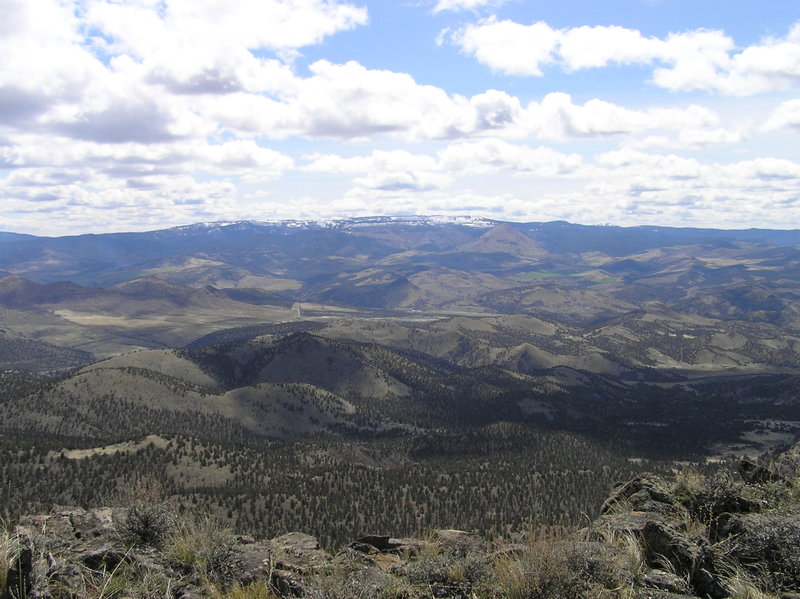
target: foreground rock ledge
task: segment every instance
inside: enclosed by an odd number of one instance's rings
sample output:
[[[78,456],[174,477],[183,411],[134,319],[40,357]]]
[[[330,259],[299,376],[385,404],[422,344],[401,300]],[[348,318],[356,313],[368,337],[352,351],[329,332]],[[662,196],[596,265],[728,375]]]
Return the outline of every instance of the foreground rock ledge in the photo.
[[[295,597],[326,598],[368,597],[405,599],[460,598],[585,598],[656,599],[749,597],[800,599],[800,522],[796,479],[746,466],[743,479],[732,474],[672,482],[645,474],[617,487],[602,507],[602,515],[584,530],[558,534],[544,528],[521,535],[517,542],[491,543],[470,532],[438,529],[424,539],[375,534],[361,536],[334,555],[322,549],[315,538],[295,531],[269,540],[235,535],[203,519],[179,519],[162,505],[142,504],[126,508],[61,508],[49,514],[21,518],[3,549],[10,558],[3,578],[2,599],[87,599],[101,597],[166,597],[182,599],[205,597]]]

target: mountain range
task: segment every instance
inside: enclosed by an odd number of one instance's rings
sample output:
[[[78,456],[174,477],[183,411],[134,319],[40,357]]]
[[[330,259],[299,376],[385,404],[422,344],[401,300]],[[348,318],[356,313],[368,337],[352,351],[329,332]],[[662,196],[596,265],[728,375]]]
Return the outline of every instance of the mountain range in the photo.
[[[730,449],[740,440],[755,446],[777,442],[795,431],[796,398],[790,392],[800,377],[800,231],[593,227],[563,223],[514,223],[469,218],[379,217],[328,221],[207,223],[150,232],[51,238],[0,234],[0,343],[0,367],[34,376],[60,374],[42,384],[35,407],[24,393],[11,394],[2,407],[8,422],[44,433],[120,440],[136,434],[192,432],[216,420],[222,435],[285,437],[313,434],[400,434],[440,427],[475,425],[507,420],[596,434],[665,439],[680,427],[682,440],[711,414],[724,413],[698,445]],[[123,401],[129,414],[112,428],[103,419]]]

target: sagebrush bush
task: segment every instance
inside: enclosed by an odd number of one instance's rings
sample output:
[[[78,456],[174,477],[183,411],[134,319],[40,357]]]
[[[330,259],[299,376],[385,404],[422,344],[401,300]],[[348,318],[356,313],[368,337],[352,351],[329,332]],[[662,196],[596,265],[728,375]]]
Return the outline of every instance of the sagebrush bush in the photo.
[[[462,586],[470,588],[480,584],[488,579],[492,571],[491,562],[483,552],[471,552],[464,554],[450,549],[442,549],[438,551],[431,551],[423,553],[417,559],[412,561],[405,567],[404,572],[411,582],[429,585],[435,584],[453,586]]]
[[[120,533],[124,541],[133,545],[141,545],[162,548],[172,530],[175,523],[175,514],[170,508],[161,503],[145,502],[137,502],[130,507],[121,528]]]
[[[729,471],[721,469],[708,477],[702,475],[691,469],[676,472],[673,492],[681,504],[687,508],[693,517],[699,519],[702,523],[707,524],[713,519],[726,512],[734,512],[747,511],[750,500],[755,499],[754,495],[755,491],[734,477]]]
[[[323,575],[319,575],[309,580],[304,595],[307,599],[407,599],[420,596],[388,574],[376,576],[366,571],[360,570],[352,571],[336,569]]]

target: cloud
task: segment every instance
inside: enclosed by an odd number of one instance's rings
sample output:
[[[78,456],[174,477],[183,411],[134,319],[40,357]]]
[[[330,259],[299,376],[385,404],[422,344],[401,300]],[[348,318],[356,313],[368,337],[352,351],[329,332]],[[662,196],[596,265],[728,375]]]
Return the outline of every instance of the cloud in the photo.
[[[556,91],[524,100],[500,88],[464,95],[422,83],[411,74],[324,59],[304,63],[300,50],[367,23],[367,10],[359,2],[343,0],[5,0],[0,25],[0,228],[53,233],[108,229],[151,228],[200,220],[274,216],[467,211],[515,219],[570,218],[584,222],[633,222],[637,213],[675,223],[715,218],[714,208],[731,222],[742,217],[790,222],[796,213],[796,164],[776,157],[719,165],[680,156],[677,150],[733,145],[757,135],[800,127],[800,105],[795,99],[777,105],[758,131],[744,120],[733,121],[697,104],[629,107],[597,98],[581,99]],[[490,18],[464,28],[446,38],[497,71],[537,77],[552,69],[575,71],[619,65],[645,66],[656,85],[673,90],[705,89],[727,94],[795,86],[800,28],[742,49],[721,31],[689,31],[658,38],[622,26],[557,29],[543,22],[526,25]],[[443,0],[425,4],[437,12],[482,11],[500,3],[480,0]],[[348,142],[342,157],[331,147]],[[48,213],[47,223],[37,221],[36,214]],[[307,156],[310,147],[327,149]]]
[[[489,8],[498,7],[506,3],[509,0],[438,0],[432,12],[437,13],[447,11],[475,11],[482,8]]]
[[[800,200],[796,193],[796,186],[800,180],[800,164],[782,159],[764,158],[725,163],[706,163],[672,154],[652,154],[629,149],[604,153],[597,157],[592,179],[582,192],[572,194],[572,201],[588,205],[591,197],[608,221],[621,224],[642,222],[648,216],[654,224],[673,223],[687,225],[737,228],[757,226],[783,228],[800,216]]]
[[[478,25],[471,25],[453,35],[453,41],[466,53],[475,56],[478,61],[496,70],[510,75],[533,76],[543,76],[542,65],[552,63],[555,59],[554,53],[559,42],[559,33],[544,22],[540,22],[525,26],[508,20],[498,21],[493,17],[483,21]]]
[[[297,81],[289,66],[263,52],[280,52],[322,42],[326,36],[367,23],[367,9],[334,0],[245,0],[233,3],[220,0],[185,0],[114,2],[107,0],[79,0],[59,2],[55,0],[8,0],[3,7],[3,34],[0,41],[0,125],[28,131],[33,126],[49,127],[61,134],[113,143],[129,141],[159,141],[190,135],[203,135],[204,101],[180,95],[214,96],[242,92],[261,94],[284,92]]]
[[[354,180],[360,187],[387,191],[391,189],[419,190],[442,189],[448,187],[456,177],[480,175],[505,171],[525,176],[544,176],[551,177],[574,174],[583,166],[582,159],[578,154],[565,154],[546,147],[533,148],[523,145],[509,143],[499,139],[483,139],[449,144],[434,155],[415,153],[402,150],[387,151],[375,151],[368,155],[347,158],[329,154],[314,154],[304,157],[308,162],[300,170],[348,175],[362,175]]]
[[[551,93],[544,97],[541,103],[530,103],[526,111],[526,125],[529,130],[537,133],[540,138],[557,140],[572,138],[609,136],[627,134],[657,129],[683,129],[687,127],[702,128],[718,125],[719,118],[712,110],[696,105],[691,105],[684,109],[674,108],[664,109],[632,110],[597,99],[592,99],[581,105],[576,105],[568,94],[560,93]]]
[[[771,113],[763,126],[764,131],[774,131],[786,129],[791,129],[800,130],[800,99],[784,101],[776,107]]]
[[[325,0],[238,0],[234,2],[223,0],[169,0],[165,2],[138,1],[124,4],[109,0],[86,0],[86,21],[103,32],[103,38],[112,52],[131,54],[143,59],[158,53],[165,46],[192,49],[205,45],[220,47],[230,46],[234,40],[243,47],[251,49],[289,49],[318,44],[327,36],[365,24],[368,19],[367,9],[348,3]]]
[[[486,139],[474,141],[454,143],[450,145],[439,153],[440,167],[447,171],[464,175],[484,174],[502,171],[509,171],[519,174],[545,176],[557,176],[575,173],[582,165],[582,158],[577,154],[565,154],[546,147],[533,148],[509,143],[496,139]]]
[[[642,138],[637,138],[625,143],[626,147],[637,149],[648,149],[653,148],[698,150],[715,146],[722,146],[738,144],[748,139],[749,135],[747,128],[728,129],[724,128],[690,128],[680,130],[676,136],[655,135]]]
[[[133,228],[150,229],[196,221],[204,215],[211,220],[224,219],[235,213],[235,186],[225,181],[198,182],[188,176],[167,176],[151,181],[151,185],[129,185],[123,180],[114,181],[101,176],[91,176],[76,169],[71,175],[72,181],[80,181],[81,185],[65,180],[54,186],[47,170],[29,171],[17,171],[0,181],[0,195],[3,199],[4,209],[0,217],[0,227],[7,230],[34,227],[41,232],[59,234],[64,230],[79,231],[128,229]],[[53,217],[42,223],[42,213],[49,213]]]
[[[542,21],[527,25],[489,17],[449,34],[449,39],[465,53],[473,56],[480,62],[501,73],[520,76],[543,76],[545,66],[556,66],[566,71],[607,67],[611,65],[643,65],[652,67],[652,82],[657,86],[674,91],[703,90],[738,96],[794,88],[800,81],[800,23],[795,24],[784,38],[765,38],[761,43],[738,50],[733,39],[721,31],[700,29],[670,34],[663,38],[643,36],[640,31],[617,26],[587,26],[557,29]]]
[[[730,227],[768,226],[780,228],[800,217],[800,200],[795,192],[800,181],[800,163],[778,158],[763,158],[725,163],[706,163],[672,153],[653,153],[627,148],[605,152],[589,160],[546,147],[531,147],[493,138],[453,142],[432,155],[403,152],[374,152],[368,155],[345,158],[329,154],[308,156],[307,170],[351,176],[350,188],[330,205],[349,214],[427,213],[476,214],[497,218],[535,221],[561,219],[587,223],[610,222],[621,224],[661,224]]]
[[[191,115],[177,110],[171,110],[165,101],[159,102],[158,98],[142,94],[131,97],[111,96],[74,106],[67,110],[55,111],[44,120],[50,122],[53,132],[80,139],[91,140],[103,143],[122,143],[126,142],[155,143],[196,136],[193,125]]]
[[[88,83],[102,75],[106,68],[90,51],[81,45],[82,37],[77,33],[81,24],[68,3],[51,0],[9,0],[3,3],[0,36],[0,102],[3,108],[0,112],[0,126],[29,126],[54,103],[80,100]]]
[[[365,24],[368,18],[366,9],[347,3],[318,0],[243,0],[231,3],[220,0],[170,0],[162,4],[146,2],[124,4],[105,0],[89,1],[86,13],[86,22],[103,34],[93,40],[106,54],[130,57],[142,65],[148,81],[162,84],[175,93],[229,93],[242,90],[257,91],[275,91],[290,79],[290,71],[278,60],[256,56],[258,50],[272,50],[279,54],[322,42],[327,36]]]
[[[354,61],[338,64],[322,59],[309,65],[310,75],[301,77],[279,59],[265,56],[261,49],[289,49],[320,41],[327,35],[365,23],[366,10],[348,3],[314,0],[248,0],[231,5],[220,0],[171,0],[161,3],[146,1],[120,3],[107,0],[83,0],[72,5],[55,3],[51,0],[12,1],[8,19],[14,26],[10,41],[0,41],[8,52],[0,55],[0,120],[7,130],[36,131],[104,143],[164,143],[223,136],[281,139],[293,136],[356,140],[388,135],[408,141],[484,136],[518,138],[533,135],[545,140],[614,135],[665,126],[663,115],[654,111],[631,111],[596,99],[577,107],[566,94],[552,94],[523,108],[518,98],[493,89],[470,97],[447,93],[439,87],[418,84],[410,74],[367,68]],[[57,18],[36,19],[36,13],[52,11]],[[495,21],[495,25],[519,30],[520,25]],[[19,66],[33,62],[32,73]],[[551,42],[536,42],[546,50]],[[690,106],[686,114],[700,110]],[[40,36],[48,41],[37,46]]]
[[[207,112],[212,120],[240,135],[261,135],[274,138],[283,138],[294,135],[358,140],[376,136],[393,136],[409,141],[454,138],[485,134],[525,135],[520,128],[524,111],[518,99],[500,91],[492,90],[467,98],[458,94],[450,95],[439,87],[418,84],[410,75],[386,70],[368,69],[353,60],[341,65],[322,60],[310,65],[311,77],[295,77],[280,92],[271,96],[237,93],[211,98],[207,101]]]
[[[346,158],[335,155],[312,154],[306,157],[309,162],[301,170],[351,175],[360,175],[352,179],[353,188],[350,194],[365,195],[373,193],[380,195],[388,195],[400,193],[421,192],[445,188],[450,184],[452,177],[440,169],[435,158],[424,154],[416,154],[401,150],[387,152],[378,150],[366,156]]]
[[[277,98],[241,93],[224,95],[209,100],[208,114],[212,120],[240,135],[259,135],[275,138],[283,138],[295,135],[358,140],[381,136],[392,136],[406,141],[441,140],[488,136],[493,137],[520,138],[531,136],[548,140],[617,136],[658,129],[677,130],[688,128],[702,130],[719,125],[719,118],[713,110],[696,105],[679,108],[632,110],[596,98],[578,106],[567,93],[548,93],[541,101],[522,106],[519,99],[501,91],[491,90],[467,98],[458,94],[450,95],[438,87],[418,84],[410,75],[388,71],[368,69],[354,61],[339,65],[324,61],[311,64],[312,77],[298,78]]]

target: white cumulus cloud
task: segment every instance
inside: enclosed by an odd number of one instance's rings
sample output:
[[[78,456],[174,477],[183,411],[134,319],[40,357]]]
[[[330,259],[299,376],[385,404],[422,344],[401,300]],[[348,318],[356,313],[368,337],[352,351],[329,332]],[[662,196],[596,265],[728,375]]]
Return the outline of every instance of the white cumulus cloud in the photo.
[[[570,71],[619,65],[638,64],[652,66],[652,82],[657,86],[674,91],[707,90],[735,96],[753,94],[796,87],[800,79],[800,23],[794,25],[784,38],[765,38],[758,44],[739,49],[732,38],[721,31],[700,29],[670,34],[663,38],[643,35],[640,31],[618,26],[584,26],[569,28],[555,28],[544,22],[535,22],[529,25],[489,17],[449,34],[450,40],[463,51],[494,70],[510,75],[527,76],[543,76],[543,67],[551,65]]]
[[[474,11],[483,8],[498,7],[507,2],[507,0],[437,0],[433,10],[434,14],[445,11]]]
[[[796,99],[783,102],[776,107],[769,116],[763,127],[765,131],[775,131],[785,129],[800,129],[800,99]]]

